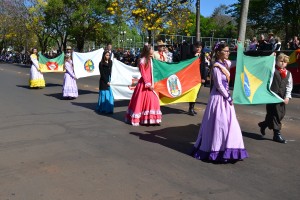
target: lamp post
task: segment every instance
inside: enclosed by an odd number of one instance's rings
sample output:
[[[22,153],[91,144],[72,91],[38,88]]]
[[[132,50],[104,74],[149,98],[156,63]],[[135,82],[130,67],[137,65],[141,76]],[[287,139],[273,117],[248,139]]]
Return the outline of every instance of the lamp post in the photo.
[[[212,34],[212,41],[211,48],[213,48],[214,42],[214,34],[216,30],[214,29],[211,30]]]
[[[124,47],[125,37],[126,31],[121,31],[120,33],[122,36],[122,41],[121,39],[122,43],[122,47],[124,51]]]

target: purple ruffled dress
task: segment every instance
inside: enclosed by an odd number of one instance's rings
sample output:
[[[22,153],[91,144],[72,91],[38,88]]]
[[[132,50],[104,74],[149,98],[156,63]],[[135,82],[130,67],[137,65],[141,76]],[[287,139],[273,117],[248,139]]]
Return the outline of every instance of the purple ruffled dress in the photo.
[[[76,82],[75,74],[73,69],[73,65],[72,61],[66,61],[65,63],[65,67],[66,71],[64,77],[64,81],[62,90],[63,96],[63,97],[67,97],[76,98],[78,97],[78,90]]]
[[[241,130],[239,124],[237,120],[235,111],[234,106],[229,103],[231,99],[229,89],[229,85],[225,75],[218,67],[213,67],[212,74],[214,82],[213,88],[212,88],[209,101],[206,108],[197,140],[194,146],[193,156],[198,159],[203,160],[215,161],[222,162],[226,162],[230,161],[241,160],[248,157],[248,154],[244,146]],[[221,64],[218,65],[229,74],[229,71]]]

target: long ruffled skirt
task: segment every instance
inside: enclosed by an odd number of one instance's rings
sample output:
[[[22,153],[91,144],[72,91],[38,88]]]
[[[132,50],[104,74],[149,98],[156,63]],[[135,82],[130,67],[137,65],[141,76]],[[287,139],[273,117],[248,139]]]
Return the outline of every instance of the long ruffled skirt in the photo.
[[[96,109],[96,111],[101,112],[99,113],[109,114],[113,113],[114,107],[114,100],[111,88],[107,89],[109,90],[100,90],[99,93],[98,103]]]
[[[68,97],[77,98],[78,96],[78,89],[77,84],[75,79],[71,77],[68,73],[65,73],[64,77],[63,90],[62,88],[63,97]]]
[[[234,107],[229,104],[220,94],[213,94],[210,98],[204,114],[201,126],[196,143],[195,142],[193,156],[198,159],[202,160],[206,160],[224,162],[241,160],[248,157],[248,154],[244,146],[241,129],[237,120]]]
[[[162,115],[160,108],[159,100],[156,94],[152,91],[147,88],[144,87],[144,83],[142,79],[143,78],[141,78],[138,83],[133,94],[128,107],[125,119],[125,122],[132,124],[134,126],[144,125],[157,124],[161,123]]]
[[[43,74],[38,71],[34,65],[32,65],[31,68],[30,72],[29,87],[32,88],[44,88],[45,86],[45,82]]]

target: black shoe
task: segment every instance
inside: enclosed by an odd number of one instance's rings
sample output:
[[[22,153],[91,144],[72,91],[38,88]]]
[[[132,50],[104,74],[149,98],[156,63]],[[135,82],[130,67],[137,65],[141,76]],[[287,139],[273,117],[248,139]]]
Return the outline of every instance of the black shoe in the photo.
[[[285,144],[286,143],[287,143],[285,139],[282,137],[280,133],[273,136],[273,141]]]
[[[260,131],[263,137],[264,135],[265,137],[265,130],[266,128],[263,124],[263,122],[259,122],[261,123],[258,123],[259,128],[260,126]]]
[[[188,114],[188,115],[195,116],[195,114],[193,110],[191,109],[189,109]]]
[[[193,109],[192,112],[195,114],[193,115],[197,115],[197,112]]]

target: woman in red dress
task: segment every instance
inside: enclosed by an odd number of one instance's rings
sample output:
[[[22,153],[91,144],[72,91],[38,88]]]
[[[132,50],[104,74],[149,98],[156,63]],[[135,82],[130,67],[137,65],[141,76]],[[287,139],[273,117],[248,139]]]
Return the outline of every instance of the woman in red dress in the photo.
[[[162,114],[160,108],[159,99],[157,94],[155,93],[153,85],[152,62],[153,49],[151,45],[146,43],[142,51],[141,56],[139,63],[139,68],[141,73],[141,77],[135,89],[130,102],[128,108],[125,121],[133,125],[134,126],[154,124],[158,124],[161,122]]]

